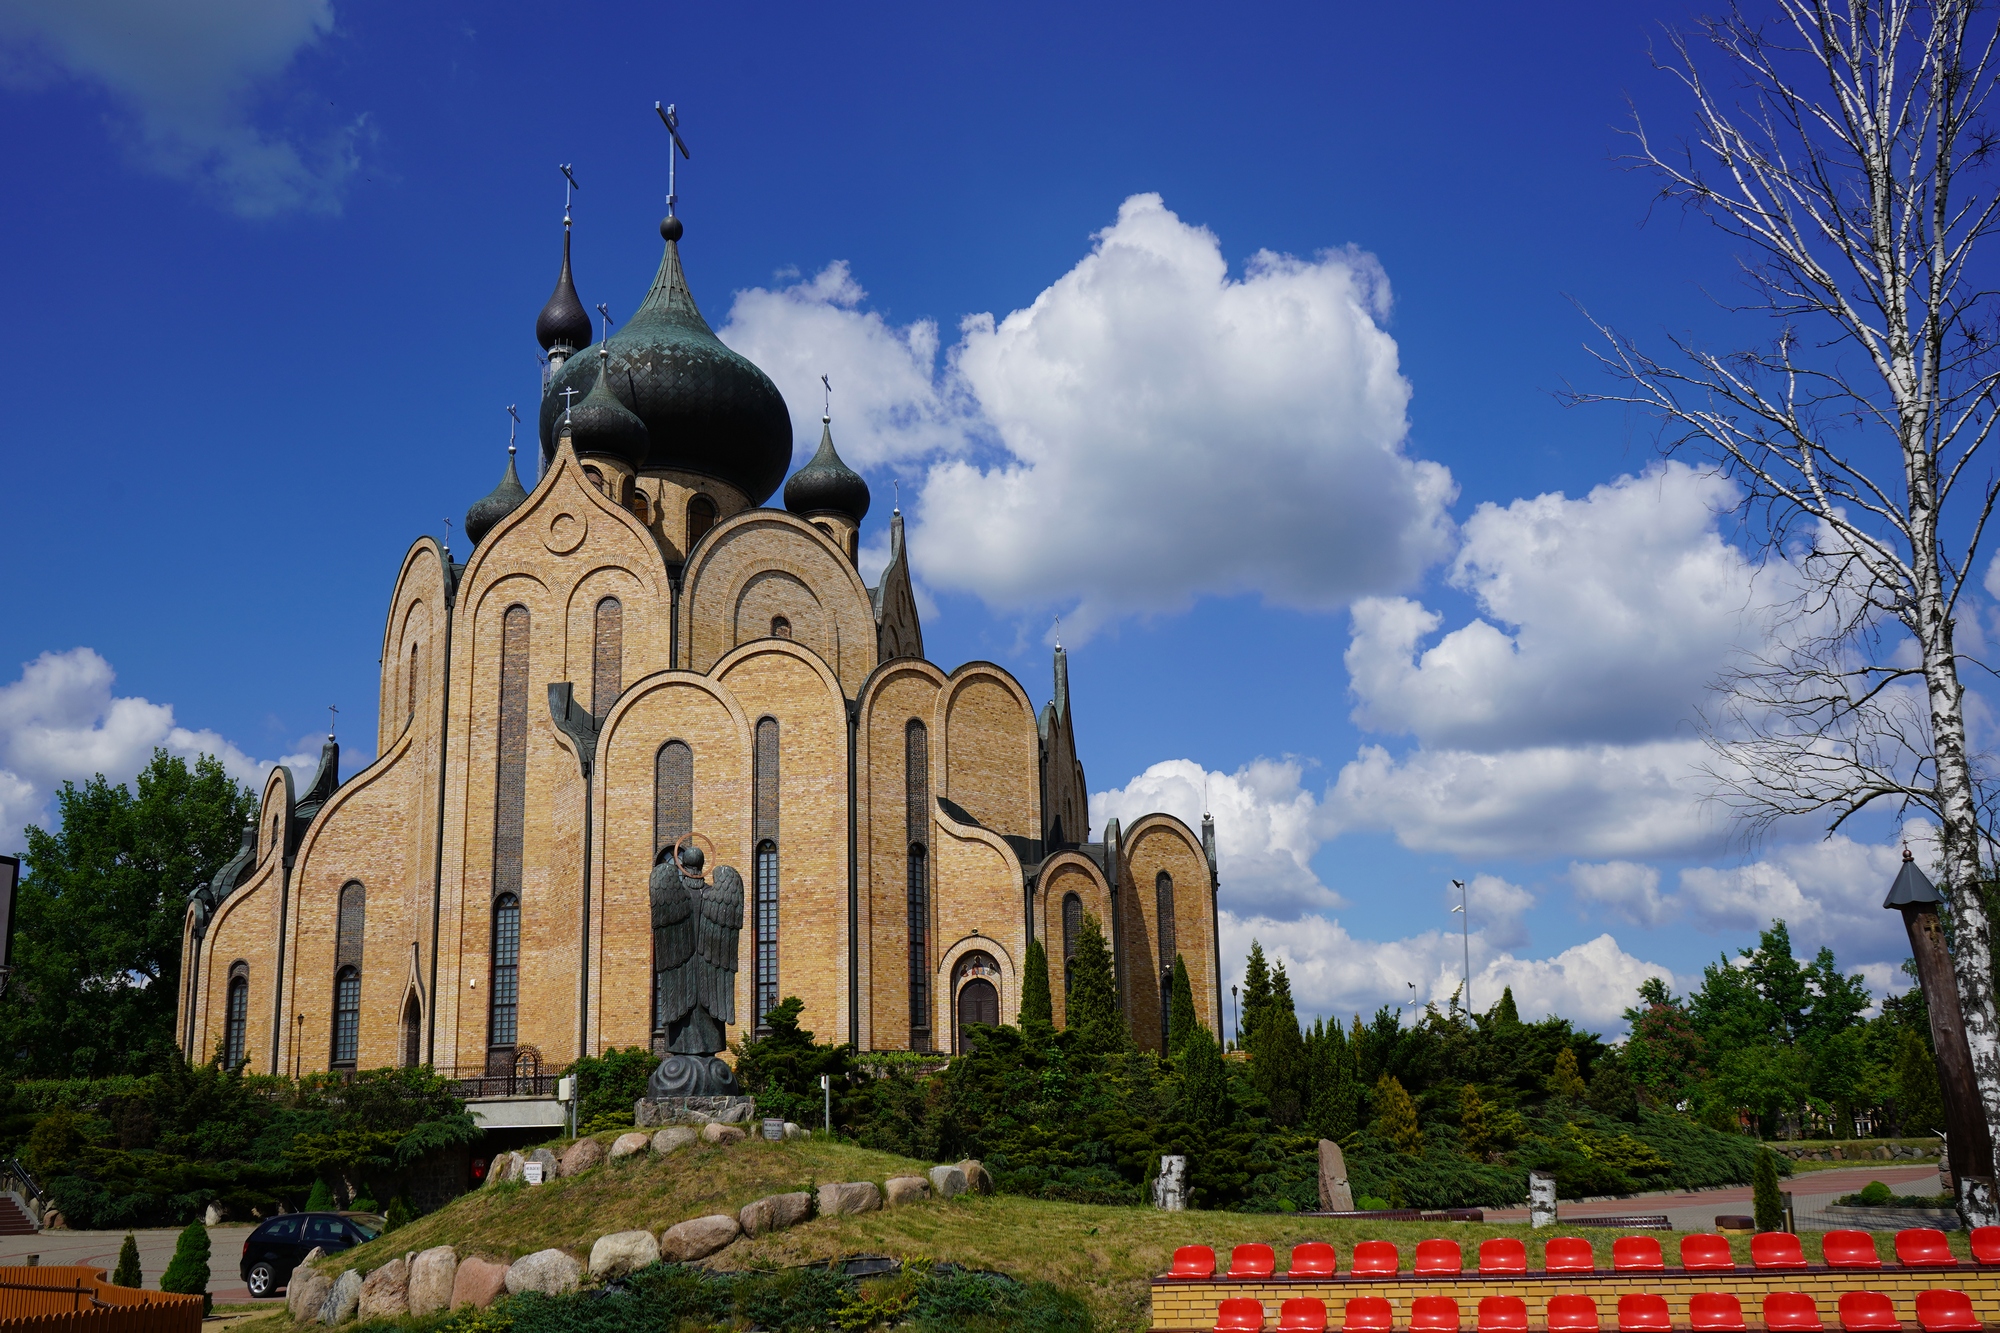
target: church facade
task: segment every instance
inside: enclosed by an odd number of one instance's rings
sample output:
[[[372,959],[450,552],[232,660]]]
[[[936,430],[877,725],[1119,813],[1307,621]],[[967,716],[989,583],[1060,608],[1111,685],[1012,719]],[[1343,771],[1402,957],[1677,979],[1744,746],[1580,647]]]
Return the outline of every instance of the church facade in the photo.
[[[1140,1047],[1161,1048],[1173,959],[1185,960],[1202,1022],[1221,1030],[1214,835],[1158,813],[1091,834],[1062,649],[1055,649],[1053,695],[1039,710],[1014,675],[986,661],[946,669],[926,659],[899,511],[890,520],[890,562],[872,587],[857,566],[867,483],[840,461],[826,420],[816,456],[790,476],[791,417],[769,377],[716,339],[697,309],[680,265],[681,221],[669,216],[659,274],[633,320],[599,343],[574,289],[566,228],[561,276],[536,330],[547,357],[538,481],[523,488],[511,453],[501,484],[467,513],[465,558],[424,537],[403,556],[383,629],[376,761],[343,780],[332,736],[309,783],[274,769],[239,855],[191,897],[186,920],[178,1034],[186,1055],[277,1073],[424,1063],[464,1076],[564,1064],[583,1053],[659,1043],[647,880],[659,849],[689,839],[747,885],[732,1040],[753,1035],[768,1009],[794,995],[817,1036],[873,1050],[957,1051],[967,1023],[1016,1021],[1029,938],[1047,948],[1057,1022],[1064,1021],[1067,961],[1087,912],[1097,915],[1113,948],[1121,1004]]]

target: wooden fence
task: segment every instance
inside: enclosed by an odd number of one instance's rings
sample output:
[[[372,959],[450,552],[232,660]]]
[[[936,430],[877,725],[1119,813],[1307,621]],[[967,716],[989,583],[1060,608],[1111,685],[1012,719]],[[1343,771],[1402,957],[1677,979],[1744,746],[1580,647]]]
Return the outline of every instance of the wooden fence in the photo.
[[[205,1298],[120,1287],[104,1282],[104,1269],[82,1266],[50,1266],[46,1267],[0,1267],[0,1331],[31,1330],[35,1333],[197,1333],[204,1316]]]

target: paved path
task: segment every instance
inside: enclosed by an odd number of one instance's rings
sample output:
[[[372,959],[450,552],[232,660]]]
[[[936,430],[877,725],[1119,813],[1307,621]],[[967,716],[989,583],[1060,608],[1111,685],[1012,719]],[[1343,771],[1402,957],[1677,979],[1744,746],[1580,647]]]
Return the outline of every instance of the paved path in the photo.
[[[1749,1213],[1753,1193],[1748,1185],[1690,1192],[1643,1194],[1621,1199],[1563,1203],[1558,1206],[1558,1219],[1597,1217],[1627,1214],[1665,1214],[1674,1230],[1712,1230],[1714,1217],[1721,1213]],[[1861,1163],[1851,1167],[1799,1173],[1781,1183],[1781,1188],[1793,1193],[1795,1212],[1801,1219],[1819,1212],[1841,1195],[1859,1192],[1870,1181],[1881,1180],[1898,1194],[1937,1193],[1938,1169],[1936,1163],[1902,1165]],[[1527,1209],[1485,1210],[1488,1222],[1526,1222]]]
[[[27,1255],[38,1255],[41,1265],[87,1265],[104,1268],[108,1276],[115,1268],[126,1231],[57,1230],[32,1235],[0,1237],[0,1265],[25,1264]],[[245,1225],[208,1227],[211,1248],[209,1290],[218,1304],[248,1301],[250,1297],[239,1272],[243,1244],[253,1228]],[[155,1290],[173,1253],[180,1228],[132,1230],[138,1246],[144,1287]]]

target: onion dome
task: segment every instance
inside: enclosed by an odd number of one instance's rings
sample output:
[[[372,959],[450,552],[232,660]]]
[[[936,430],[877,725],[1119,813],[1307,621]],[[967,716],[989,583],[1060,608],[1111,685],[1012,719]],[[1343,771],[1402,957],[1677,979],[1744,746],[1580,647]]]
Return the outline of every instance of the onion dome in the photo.
[[[591,344],[591,321],[573,286],[570,253],[570,220],[566,214],[564,221],[563,254],[562,266],[553,293],[536,319],[536,337],[545,353],[560,349],[570,353]]]
[[[467,537],[475,547],[494,526],[525,502],[527,495],[518,477],[514,459],[515,447],[510,443],[508,463],[502,478],[493,491],[470,506],[465,515],[463,529]]]
[[[622,399],[651,437],[648,452],[634,464],[649,469],[669,469],[715,477],[743,491],[753,505],[762,504],[782,483],[791,457],[792,432],[789,412],[775,385],[757,366],[724,345],[705,322],[689,291],[678,251],[682,222],[669,216],[660,227],[667,244],[650,292],[630,319],[605,345],[609,359],[602,359]],[[591,357],[573,357],[551,376],[539,422],[545,454],[552,454],[563,410],[563,389],[591,389],[600,369]],[[571,420],[584,409],[580,400]]]
[[[830,433],[830,417],[823,416],[822,438],[814,457],[787,481],[784,488],[785,507],[793,513],[804,515],[821,512],[835,512],[851,518],[858,526],[870,507],[871,493],[865,480],[842,461],[835,450]]]
[[[571,445],[578,457],[607,456],[621,460],[635,468],[645,465],[650,442],[648,428],[621,400],[612,387],[619,374],[610,368],[610,352],[600,345],[597,359],[600,369],[590,389],[569,413]]]

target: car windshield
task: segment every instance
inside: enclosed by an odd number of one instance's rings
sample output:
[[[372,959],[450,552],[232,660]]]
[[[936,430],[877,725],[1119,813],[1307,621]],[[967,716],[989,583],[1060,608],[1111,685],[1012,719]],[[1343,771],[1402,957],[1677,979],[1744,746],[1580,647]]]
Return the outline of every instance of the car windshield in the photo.
[[[372,1240],[380,1234],[380,1226],[367,1223],[357,1219],[349,1218],[347,1223],[365,1240]]]

